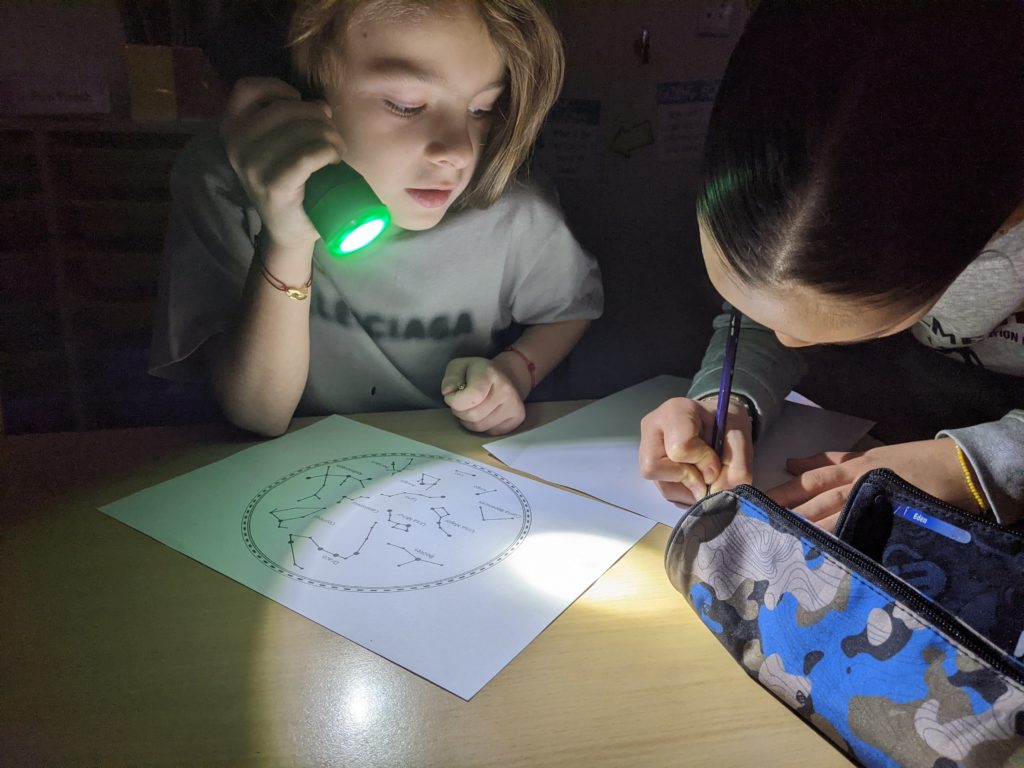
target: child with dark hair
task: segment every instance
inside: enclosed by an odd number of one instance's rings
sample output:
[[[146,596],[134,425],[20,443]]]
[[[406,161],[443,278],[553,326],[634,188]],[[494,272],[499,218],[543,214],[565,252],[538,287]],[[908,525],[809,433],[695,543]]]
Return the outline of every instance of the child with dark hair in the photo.
[[[497,435],[521,424],[527,394],[569,353],[603,305],[598,265],[579,247],[554,204],[517,176],[562,85],[563,49],[555,27],[537,0],[304,0],[297,4],[289,35],[296,72],[315,100],[303,100],[296,88],[278,79],[242,79],[233,87],[219,135],[201,135],[181,154],[171,178],[174,205],[166,246],[150,372],[170,378],[209,380],[224,414],[239,426],[266,436],[285,432],[293,415],[424,408],[446,405],[466,428]],[[389,210],[395,230],[384,240],[346,259],[330,257],[302,206],[309,175],[341,160],[359,172]]]
[[[953,3],[850,3],[764,2],[757,7],[732,56],[718,94],[708,132],[697,211],[704,260],[710,279],[724,299],[745,314],[722,461],[708,445],[715,410],[727,316],[722,316],[687,397],[668,401],[643,419],[640,466],[669,499],[691,504],[709,483],[715,491],[749,481],[754,436],[775,417],[787,392],[810,372],[818,388],[803,392],[825,406],[853,410],[882,422],[882,438],[899,442],[858,453],[827,453],[789,463],[795,479],[769,492],[776,500],[830,529],[856,478],[874,467],[888,467],[937,497],[1008,523],[1024,518],[1024,300],[1024,4],[1019,2]],[[853,350],[834,346],[804,351],[810,345],[844,345],[873,340],[851,368],[834,367]],[[926,356],[901,341],[909,335]]]

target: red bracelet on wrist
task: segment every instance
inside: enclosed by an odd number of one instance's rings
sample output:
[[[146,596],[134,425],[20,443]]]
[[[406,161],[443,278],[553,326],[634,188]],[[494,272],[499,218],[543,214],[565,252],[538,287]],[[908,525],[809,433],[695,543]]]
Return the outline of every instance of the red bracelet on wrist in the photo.
[[[531,392],[536,386],[536,376],[535,372],[536,368],[535,364],[524,354],[513,346],[509,345],[503,350],[505,351],[512,352],[518,355],[526,364],[530,376],[531,388],[530,386]]]

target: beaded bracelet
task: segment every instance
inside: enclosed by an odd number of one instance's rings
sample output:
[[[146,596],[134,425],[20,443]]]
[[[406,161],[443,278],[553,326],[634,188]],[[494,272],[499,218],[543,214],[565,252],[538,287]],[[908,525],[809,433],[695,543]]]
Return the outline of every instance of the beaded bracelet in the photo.
[[[958,444],[956,448],[958,458],[967,486],[980,509],[983,513],[987,511],[987,506],[984,498],[976,486],[971,470],[964,453]]]
[[[536,376],[535,372],[536,366],[525,354],[513,346],[509,345],[503,350],[517,354],[526,364],[529,372],[531,384],[531,392],[536,386]]]

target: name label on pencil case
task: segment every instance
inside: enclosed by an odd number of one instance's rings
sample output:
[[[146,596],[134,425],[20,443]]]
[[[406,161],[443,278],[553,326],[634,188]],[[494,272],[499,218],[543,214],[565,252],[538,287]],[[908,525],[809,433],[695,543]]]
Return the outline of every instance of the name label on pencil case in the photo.
[[[912,507],[901,505],[894,510],[894,514],[923,527],[960,543],[969,543],[972,539],[970,532]]]

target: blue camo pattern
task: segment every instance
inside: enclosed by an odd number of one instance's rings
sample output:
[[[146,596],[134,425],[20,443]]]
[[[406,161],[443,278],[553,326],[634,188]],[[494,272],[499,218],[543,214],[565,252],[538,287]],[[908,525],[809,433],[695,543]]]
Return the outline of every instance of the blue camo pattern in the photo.
[[[918,766],[930,768],[1024,766],[1024,689],[943,635],[870,582],[737,494],[721,493],[698,506],[678,524],[666,551],[666,567],[672,582],[744,670],[857,761],[867,766]]]

